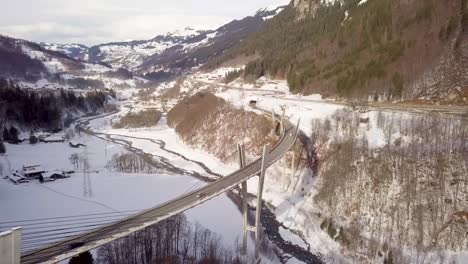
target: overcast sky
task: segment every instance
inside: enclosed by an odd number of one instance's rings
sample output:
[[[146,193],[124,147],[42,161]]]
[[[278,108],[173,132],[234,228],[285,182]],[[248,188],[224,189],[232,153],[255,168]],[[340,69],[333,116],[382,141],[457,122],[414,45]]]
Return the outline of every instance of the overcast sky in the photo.
[[[255,13],[258,9],[270,6],[275,6],[289,2],[288,0],[142,0],[0,0],[2,8],[0,19],[0,34],[30,40],[57,43],[79,43],[90,45],[108,42],[135,39],[149,39],[159,34],[191,26],[197,29],[214,28],[234,19],[242,18]]]

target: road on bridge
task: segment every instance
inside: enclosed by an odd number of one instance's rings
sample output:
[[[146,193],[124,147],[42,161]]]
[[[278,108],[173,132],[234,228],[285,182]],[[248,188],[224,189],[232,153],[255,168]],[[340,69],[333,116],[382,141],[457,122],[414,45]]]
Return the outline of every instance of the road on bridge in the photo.
[[[77,236],[71,239],[59,242],[43,248],[23,253],[21,257],[21,263],[27,264],[38,263],[55,263],[69,258],[80,253],[93,249],[134,232],[155,224],[174,215],[178,214],[205,202],[237,186],[241,183],[260,173],[262,164],[261,157],[245,167],[231,174],[213,182],[199,189],[147,210],[104,227]],[[268,153],[265,166],[269,167],[281,158],[293,145],[297,137],[298,127],[293,126],[289,121],[285,120],[282,135],[277,145]]]

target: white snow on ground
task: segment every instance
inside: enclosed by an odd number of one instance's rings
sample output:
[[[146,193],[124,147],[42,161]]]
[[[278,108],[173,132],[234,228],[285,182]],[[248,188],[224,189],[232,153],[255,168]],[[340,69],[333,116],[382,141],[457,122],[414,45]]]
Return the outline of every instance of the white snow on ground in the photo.
[[[377,115],[378,113],[374,111],[370,112],[369,113],[369,128],[365,128],[365,137],[367,138],[369,145],[369,147],[376,148],[380,148],[385,146],[387,142],[386,143],[386,138],[384,133],[377,125]]]
[[[157,125],[153,127],[136,129],[111,129],[109,120],[115,118],[115,116],[111,116],[106,119],[93,120],[90,124],[94,131],[107,134],[113,135],[112,138],[119,139],[123,139],[132,142],[132,146],[142,150],[146,153],[158,156],[163,156],[170,159],[172,163],[181,168],[201,173],[208,176],[202,167],[175,155],[168,153],[160,148],[159,145],[152,142],[149,140],[163,140],[166,144],[165,148],[181,154],[188,158],[202,163],[212,170],[225,173],[232,172],[238,169],[237,163],[228,164],[224,164],[217,158],[201,150],[192,149],[183,143],[178,137],[174,129],[168,127],[166,118],[164,115]],[[120,115],[124,114],[129,110],[125,110]],[[132,138],[137,137],[142,139]],[[133,111],[139,111],[134,109]]]
[[[300,120],[300,129],[308,135],[311,133],[311,122],[315,119],[323,119],[330,116],[338,110],[344,107],[322,99],[321,95],[315,95],[303,96],[299,94],[295,95],[290,93],[286,81],[282,80],[273,80],[262,78],[255,84],[245,84],[239,80],[227,85],[220,86],[216,95],[223,98],[238,107],[242,108],[249,109],[248,105],[251,100],[256,101],[258,107],[267,110],[273,110],[277,113],[282,113],[282,109],[285,108],[285,115],[289,120],[295,124]],[[213,75],[205,74],[197,78],[199,80],[215,82],[220,75],[219,72],[225,72],[230,70],[224,69],[214,73]]]
[[[281,237],[282,237],[288,241],[289,241],[294,244],[298,245],[304,248],[307,248],[307,244],[298,236],[297,235],[292,233],[288,230],[282,227],[281,226],[279,230]]]
[[[88,145],[88,153],[91,167],[92,197],[83,197],[83,177],[81,172],[77,172],[70,178],[42,184],[34,182],[16,185],[5,179],[0,179],[0,222],[75,215],[146,209],[167,201],[180,195],[195,186],[204,185],[197,180],[186,176],[133,174],[113,172],[105,168],[107,162],[113,154],[124,152],[123,148],[117,145],[111,144],[94,137],[82,136],[73,140]],[[19,169],[25,164],[41,164],[46,170],[65,169],[73,169],[68,157],[73,153],[81,154],[83,150],[70,148],[67,143],[41,143],[34,145],[25,144],[15,145],[7,144],[8,156],[0,157],[0,162],[6,170],[10,169]],[[241,214],[236,207],[224,194],[186,212],[189,221],[201,223],[205,227],[223,236],[223,242],[228,246],[233,244],[236,238],[241,236],[242,232]]]

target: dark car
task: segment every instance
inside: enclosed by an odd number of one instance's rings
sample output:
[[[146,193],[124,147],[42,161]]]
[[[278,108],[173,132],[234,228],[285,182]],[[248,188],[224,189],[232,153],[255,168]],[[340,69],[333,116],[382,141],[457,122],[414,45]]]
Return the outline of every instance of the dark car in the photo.
[[[77,241],[79,242],[74,242],[69,245],[70,250],[71,249],[75,249],[81,247],[85,245],[85,243],[81,241]]]

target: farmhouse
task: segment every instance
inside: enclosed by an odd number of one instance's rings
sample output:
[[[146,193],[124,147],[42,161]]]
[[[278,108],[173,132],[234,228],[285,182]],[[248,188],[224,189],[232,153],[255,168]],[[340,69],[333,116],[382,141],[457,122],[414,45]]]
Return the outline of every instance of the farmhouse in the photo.
[[[24,165],[22,169],[23,169],[23,175],[28,178],[37,178],[41,176],[45,171],[40,165],[34,165],[26,166]]]
[[[42,174],[44,178],[44,180],[50,180],[63,179],[68,178],[70,177],[63,172],[61,171],[49,171]]]

